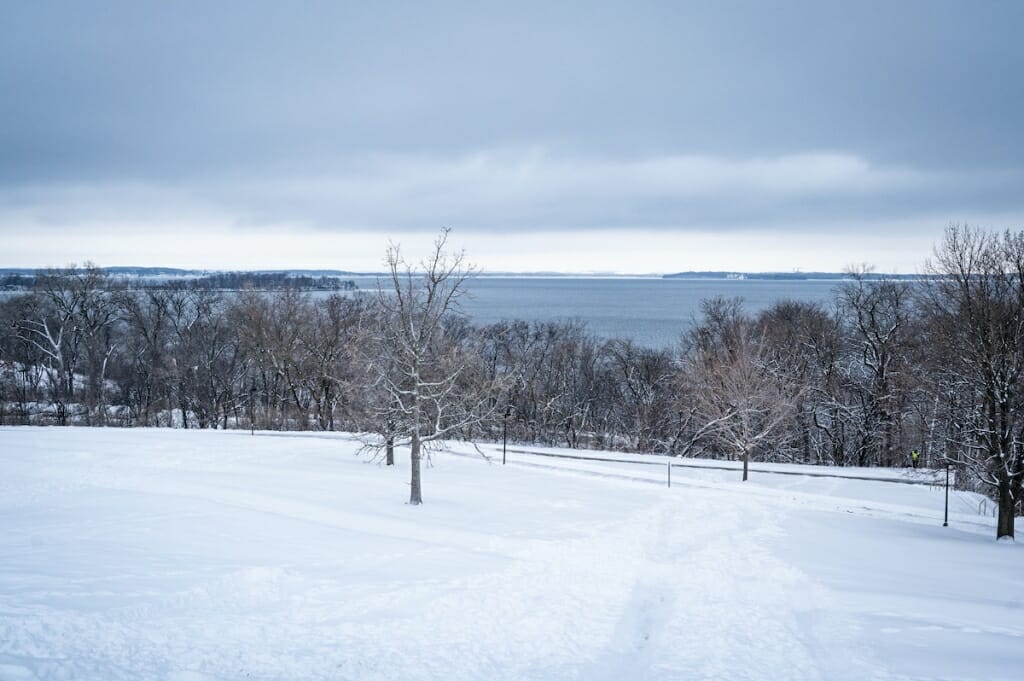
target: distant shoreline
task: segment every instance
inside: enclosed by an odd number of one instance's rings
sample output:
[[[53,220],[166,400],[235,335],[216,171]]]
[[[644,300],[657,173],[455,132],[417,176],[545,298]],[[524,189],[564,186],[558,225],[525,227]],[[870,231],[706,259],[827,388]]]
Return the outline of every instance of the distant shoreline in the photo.
[[[853,278],[850,274],[839,272],[755,272],[721,271],[688,271],[673,273],[632,273],[598,272],[577,273],[565,272],[514,272],[497,271],[477,273],[477,277],[501,279],[644,279],[719,281],[727,280],[744,281],[845,281]],[[354,279],[376,278],[387,275],[383,272],[357,272],[342,270],[314,269],[268,269],[244,270],[224,269],[220,270],[153,267],[107,267],[102,269],[109,276],[116,279],[142,279],[171,280],[228,274],[235,275],[285,275],[289,277],[312,277]],[[924,275],[918,274],[872,272],[861,275],[868,280],[915,280],[928,278]],[[23,268],[9,267],[0,269],[0,277],[33,277],[52,268]]]
[[[737,272],[683,272],[679,273],[662,275],[666,279],[723,280],[796,281],[847,281],[857,278],[850,274],[829,272],[761,272],[757,273]],[[870,272],[856,275],[869,280],[920,280],[928,277],[918,274],[897,274]]]

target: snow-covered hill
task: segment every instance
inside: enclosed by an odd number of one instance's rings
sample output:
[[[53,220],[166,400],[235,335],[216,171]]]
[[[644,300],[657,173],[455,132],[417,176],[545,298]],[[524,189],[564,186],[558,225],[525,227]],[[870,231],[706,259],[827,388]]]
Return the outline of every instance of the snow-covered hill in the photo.
[[[953,494],[950,528],[942,528],[942,488],[855,478],[872,476],[913,478],[905,472],[837,471],[845,479],[756,472],[744,485],[733,470],[674,468],[669,489],[664,466],[581,461],[513,452],[504,468],[493,445],[482,447],[490,463],[465,444],[435,455],[424,477],[425,506],[407,506],[407,465],[386,468],[357,455],[358,443],[345,435],[156,430],[0,428],[0,679],[582,679],[1019,679],[1024,672],[1024,546],[994,543],[991,519],[975,495]]]

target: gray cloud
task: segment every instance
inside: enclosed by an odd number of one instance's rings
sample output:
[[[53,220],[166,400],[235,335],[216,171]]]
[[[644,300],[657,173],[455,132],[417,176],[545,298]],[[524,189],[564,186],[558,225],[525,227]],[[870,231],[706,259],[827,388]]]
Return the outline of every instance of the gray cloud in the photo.
[[[439,224],[474,230],[654,228],[747,228],[760,222],[766,227],[811,228],[855,215],[862,220],[911,217],[924,214],[1005,211],[1019,208],[1024,173],[1013,170],[994,172],[957,172],[874,165],[858,157],[838,154],[805,154],[766,158],[735,159],[706,156],[664,156],[630,159],[567,157],[538,150],[502,150],[442,158],[394,156],[368,158],[347,173],[266,177],[214,178],[172,183],[120,182],[41,184],[0,190],[0,215],[58,226],[85,219],[98,221],[115,214],[152,223],[169,214],[207,218],[251,226],[293,224],[324,229],[436,229]]]
[[[40,2],[0,5],[0,233],[29,223],[72,228],[79,223],[204,219],[227,225],[383,230],[435,229],[440,223],[479,230],[633,228],[726,230],[868,223],[946,216],[941,220],[1024,212],[1024,125],[1024,48],[1017,34],[1024,23],[1024,3],[917,0],[902,2],[531,3],[143,2]]]

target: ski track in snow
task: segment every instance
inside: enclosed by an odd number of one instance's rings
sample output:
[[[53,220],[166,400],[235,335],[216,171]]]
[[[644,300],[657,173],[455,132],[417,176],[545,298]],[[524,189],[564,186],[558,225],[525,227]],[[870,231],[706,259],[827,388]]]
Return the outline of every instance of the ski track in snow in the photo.
[[[990,644],[1011,643],[1020,649],[1024,621],[984,622],[922,607],[927,594],[902,602],[875,595],[871,574],[855,602],[818,576],[851,571],[822,552],[814,553],[815,574],[795,564],[793,527],[812,532],[858,522],[910,528],[900,516],[852,519],[831,512],[822,526],[819,509],[786,502],[788,490],[745,495],[727,487],[657,489],[632,481],[440,456],[425,474],[426,505],[418,509],[401,505],[406,471],[365,464],[351,455],[356,446],[317,437],[296,441],[218,433],[0,428],[0,528],[0,681],[64,679],[195,681],[247,679],[558,679],[592,681],[628,679],[837,680],[936,678],[1018,678],[1024,654],[1012,652],[980,676],[945,675],[910,658],[896,665],[878,643],[878,635],[972,630]],[[1024,609],[1024,578],[999,573],[1003,597],[977,611],[978,619]],[[986,555],[1022,568],[1020,547],[985,546]],[[957,533],[953,549],[981,550],[973,534]],[[829,483],[800,485],[827,495]]]
[[[707,511],[695,521],[701,532],[678,520],[680,513],[692,512],[677,502],[665,505],[646,527],[657,528],[648,536],[642,555],[644,560],[613,639],[626,648],[609,652],[585,679],[866,679],[883,677],[863,650],[859,657],[851,656],[855,636],[850,624],[816,622],[816,609],[828,594],[804,574],[758,547],[760,540],[779,531],[763,512]]]

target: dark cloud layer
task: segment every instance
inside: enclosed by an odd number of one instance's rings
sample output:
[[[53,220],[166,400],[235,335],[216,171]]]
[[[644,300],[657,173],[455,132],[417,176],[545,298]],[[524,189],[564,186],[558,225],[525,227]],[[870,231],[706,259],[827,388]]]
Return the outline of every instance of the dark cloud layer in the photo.
[[[1024,126],[1019,124],[1024,105],[1024,3],[943,1],[865,2],[395,3],[125,2],[8,2],[0,10],[0,231],[22,218],[82,210],[81,193],[92,212],[144,209],[155,193],[164,213],[211,207],[239,222],[296,222],[321,227],[412,228],[438,224],[433,215],[485,229],[603,227],[688,228],[865,218],[947,214],[951,218],[1024,213]],[[771,173],[789,174],[773,185]]]
[[[882,2],[676,3],[496,3],[492,4],[207,2],[127,2],[5,3],[0,18],[0,90],[3,96],[2,169],[8,181],[27,177],[191,175],[221,169],[335,166],[364,152],[439,153],[524,144],[616,155],[697,153],[745,157],[820,150],[854,153],[876,161],[944,166],[1016,164],[1023,155],[1024,49],[1019,37],[1024,5],[1014,2]]]

